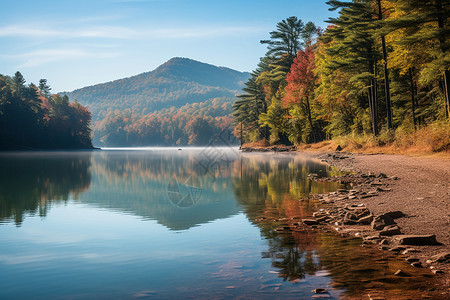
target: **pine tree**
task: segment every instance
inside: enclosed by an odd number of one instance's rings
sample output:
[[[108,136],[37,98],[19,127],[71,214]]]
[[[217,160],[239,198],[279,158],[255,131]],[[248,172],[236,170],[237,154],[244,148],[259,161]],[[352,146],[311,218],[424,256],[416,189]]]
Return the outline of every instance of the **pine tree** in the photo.
[[[352,81],[366,82],[368,103],[372,125],[372,131],[374,135],[378,135],[378,112],[377,89],[377,63],[379,59],[379,54],[376,50],[373,34],[374,26],[374,11],[369,1],[362,1],[344,2],[335,0],[326,2],[331,6],[330,10],[335,10],[340,9],[339,18],[332,18],[327,22],[336,25],[328,29],[325,35],[333,40],[332,46],[327,49],[333,60],[328,62],[328,67],[334,70],[339,70],[352,75],[350,79]]]
[[[450,56],[449,49],[450,47],[449,34],[450,33],[447,19],[450,14],[450,0],[390,0],[396,11],[403,12],[394,18],[390,18],[384,22],[382,30],[385,35],[400,30],[408,33],[404,38],[397,41],[398,46],[408,49],[414,49],[425,44],[429,47],[424,48],[425,53],[422,54],[432,58],[423,65],[413,65],[420,73],[419,80],[426,85],[440,77],[443,81],[443,91],[445,98],[445,104],[447,111],[447,115],[450,115]]]

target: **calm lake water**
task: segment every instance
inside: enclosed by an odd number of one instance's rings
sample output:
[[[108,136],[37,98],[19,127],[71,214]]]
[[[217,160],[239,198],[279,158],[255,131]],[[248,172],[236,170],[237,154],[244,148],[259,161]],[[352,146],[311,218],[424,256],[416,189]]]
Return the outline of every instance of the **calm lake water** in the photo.
[[[161,149],[82,151],[78,152],[0,153],[0,299],[187,299],[232,299],[309,299],[314,296],[313,289],[324,288],[329,292],[323,296],[332,298],[351,297],[367,291],[381,289],[405,294],[423,288],[428,279],[419,272],[417,278],[394,278],[393,273],[400,267],[406,270],[410,267],[394,257],[360,247],[360,240],[339,238],[333,234],[307,230],[287,234],[276,231],[282,224],[274,219],[307,217],[320,207],[312,200],[298,201],[313,193],[323,193],[343,187],[337,183],[309,181],[306,176],[311,173],[327,176],[340,174],[322,163],[287,154],[242,154],[232,149]]]

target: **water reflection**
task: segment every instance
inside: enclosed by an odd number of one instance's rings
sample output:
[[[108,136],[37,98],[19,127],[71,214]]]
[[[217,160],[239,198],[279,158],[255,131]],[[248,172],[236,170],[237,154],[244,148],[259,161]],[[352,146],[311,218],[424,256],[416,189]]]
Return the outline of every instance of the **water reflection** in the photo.
[[[122,298],[128,298],[137,291],[154,290],[158,299],[164,292],[179,298],[191,290],[193,296],[237,297],[243,295],[253,295],[257,298],[290,297],[310,298],[312,288],[326,287],[332,296],[339,296],[342,290],[350,297],[371,291],[389,290],[384,296],[398,296],[399,289],[408,296],[427,286],[426,271],[409,270],[410,266],[390,256],[362,248],[357,240],[340,238],[332,234],[293,225],[319,208],[318,203],[306,197],[311,193],[322,193],[343,187],[339,183],[310,181],[306,176],[311,173],[327,176],[339,172],[317,161],[306,160],[296,155],[246,154],[237,156],[232,151],[228,158],[212,162],[195,151],[170,149],[162,151],[103,151],[82,153],[0,154],[0,221],[20,225],[27,214],[46,216],[53,204],[64,203],[69,207],[61,212],[59,223],[29,225],[48,227],[40,232],[27,228],[33,237],[25,248],[20,239],[22,232],[5,231],[8,237],[0,241],[9,246],[0,251],[0,271],[14,275],[5,283],[0,282],[0,299],[3,289],[19,286],[20,279],[29,275],[29,281],[46,276],[32,276],[27,265],[22,270],[11,263],[11,257],[44,257],[50,261],[48,265],[42,264],[31,270],[40,275],[43,268],[51,269],[47,276],[57,276],[58,287],[53,290],[55,295],[64,295],[73,285],[73,278],[65,273],[72,268],[79,270],[77,287],[87,295],[104,292],[91,285],[98,279],[101,287],[115,286]],[[417,275],[409,278],[395,278],[392,274],[400,268]],[[91,213],[90,224],[79,216]],[[123,271],[129,276],[129,281],[123,284]],[[197,278],[207,281],[207,285],[199,283]],[[67,287],[60,282],[67,277]],[[55,264],[52,259],[63,257]],[[69,242],[61,237],[72,237]],[[89,286],[93,293],[84,291]],[[180,286],[173,288],[174,282]],[[41,299],[49,295],[43,293]]]
[[[259,228],[263,237],[267,239],[268,249],[261,254],[262,258],[271,259],[271,265],[279,271],[277,276],[286,281],[303,284],[306,278],[327,276],[333,279],[327,290],[344,290],[343,294],[338,297],[354,298],[368,293],[382,297],[401,299],[419,299],[431,284],[429,271],[412,267],[391,253],[381,252],[375,249],[361,247],[361,240],[354,238],[343,238],[333,233],[325,233],[306,227],[296,226],[300,219],[311,217],[321,206],[316,201],[305,197],[311,193],[323,193],[344,187],[336,182],[314,182],[307,179],[309,173],[328,175],[339,175],[339,171],[330,168],[318,162],[303,159],[299,157],[273,157],[268,160],[257,156],[243,157],[239,176],[235,171],[233,181],[236,198],[249,220]],[[398,268],[415,275],[405,279],[393,275]]]
[[[229,217],[238,213],[239,208],[233,196],[229,191],[232,187],[230,175],[232,165],[236,158],[225,161],[207,170],[200,163],[202,158],[198,156],[199,151],[177,151],[177,149],[171,149],[164,151],[134,151],[130,152],[116,151],[106,151],[93,156],[92,163],[92,178],[93,184],[89,192],[83,195],[82,202],[139,216],[145,219],[152,219],[172,230],[186,230],[192,227],[215,220]]]
[[[77,199],[81,193],[89,189],[91,178],[91,174],[89,170],[91,163],[91,152],[67,153],[60,152],[56,153],[38,153],[0,154],[0,223],[13,220],[17,226],[20,226],[26,214],[38,214],[43,217],[46,216],[53,202],[66,202],[70,197]]]
[[[269,158],[263,155],[249,155],[243,157],[239,173],[235,174],[233,181],[236,198],[251,222],[259,227],[263,236],[267,240],[269,248],[267,252],[262,253],[262,258],[271,258],[273,267],[279,270],[278,276],[291,282],[298,282],[307,275],[314,275],[320,268],[315,250],[317,249],[317,232],[310,230],[297,230],[293,232],[280,233],[277,229],[285,227],[311,215],[318,205],[314,202],[304,198],[312,193],[323,193],[343,187],[341,184],[333,182],[317,182],[307,179],[308,174],[313,173],[327,176],[335,170],[324,164],[317,161],[307,160],[298,156],[290,156],[282,155]]]

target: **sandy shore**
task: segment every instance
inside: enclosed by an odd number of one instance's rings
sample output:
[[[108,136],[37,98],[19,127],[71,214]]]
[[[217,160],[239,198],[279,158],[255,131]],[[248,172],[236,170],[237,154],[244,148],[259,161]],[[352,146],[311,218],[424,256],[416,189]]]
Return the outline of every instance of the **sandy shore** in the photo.
[[[302,154],[312,158],[320,159],[334,166],[344,169],[367,174],[372,173],[376,174],[383,173],[389,178],[398,177],[398,180],[389,180],[387,184],[390,191],[378,194],[377,196],[361,199],[343,201],[349,204],[362,203],[376,216],[393,211],[402,211],[407,217],[400,218],[395,220],[403,234],[429,235],[433,234],[442,245],[436,246],[418,246],[419,253],[415,253],[425,267],[438,269],[445,273],[437,275],[437,279],[442,282],[441,295],[446,299],[450,299],[450,261],[439,263],[429,261],[435,255],[450,252],[450,160],[438,158],[411,157],[400,155],[394,155],[378,154],[374,155],[345,153],[301,152]]]

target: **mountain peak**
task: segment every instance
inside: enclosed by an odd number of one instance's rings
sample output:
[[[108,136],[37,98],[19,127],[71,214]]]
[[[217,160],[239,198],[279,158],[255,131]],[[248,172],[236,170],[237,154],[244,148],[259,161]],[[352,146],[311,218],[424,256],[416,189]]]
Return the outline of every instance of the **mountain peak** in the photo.
[[[135,112],[144,109],[147,113],[173,106],[178,107],[191,103],[199,102],[219,97],[233,98],[236,94],[240,93],[245,81],[249,78],[250,74],[223,67],[219,67],[187,58],[179,57],[174,57],[152,71],[114,81],[81,88],[65,94],[72,98],[77,99],[82,105],[88,105],[91,110],[94,122],[100,119],[109,111],[116,109],[120,110],[133,108]]]
[[[173,78],[177,78],[177,80],[195,82],[204,85],[219,87],[226,87],[227,89],[236,90],[237,86],[239,91],[243,86],[243,83],[249,78],[249,73],[245,72],[241,72],[225,67],[221,67],[187,58],[179,57],[174,57],[158,67],[152,72],[158,76]]]

